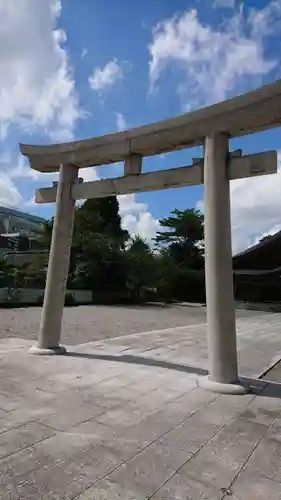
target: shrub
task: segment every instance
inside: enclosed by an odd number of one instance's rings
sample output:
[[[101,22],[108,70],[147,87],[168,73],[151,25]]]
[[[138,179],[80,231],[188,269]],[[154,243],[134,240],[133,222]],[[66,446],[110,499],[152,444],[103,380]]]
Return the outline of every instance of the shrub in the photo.
[[[65,297],[65,305],[68,306],[73,306],[77,305],[75,298],[73,294],[74,293],[66,292]]]
[[[42,307],[43,305],[44,298],[44,294],[40,294],[42,295],[39,295],[37,300],[36,305]]]

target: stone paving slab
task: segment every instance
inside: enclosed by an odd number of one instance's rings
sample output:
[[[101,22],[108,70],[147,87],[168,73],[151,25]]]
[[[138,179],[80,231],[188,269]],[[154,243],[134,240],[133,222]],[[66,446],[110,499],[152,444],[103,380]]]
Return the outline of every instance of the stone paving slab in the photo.
[[[250,500],[254,499],[263,500],[281,500],[281,490],[280,483],[278,483],[257,475],[251,475],[247,473],[242,472],[241,474],[235,482],[233,488],[233,495],[226,497],[235,500]]]
[[[116,339],[72,346],[68,356],[39,357],[28,355],[29,340],[1,340],[0,348],[0,500],[74,500],[142,500],[147,499],[174,500],[281,500],[281,385],[254,379],[278,355],[280,315],[262,315],[239,319],[238,326],[241,374],[255,387],[252,393],[242,396],[220,395],[205,391],[197,385],[198,379],[206,374],[206,328],[204,324],[128,336]]]
[[[178,371],[188,371],[197,375],[204,375],[208,369],[208,357],[206,337],[207,333],[207,327],[206,322],[192,325],[184,326],[150,332],[145,332],[107,340],[77,346],[80,353],[93,359],[105,359],[122,363],[157,366]],[[281,345],[280,341],[281,325],[281,314],[264,314],[255,316],[248,316],[237,319],[237,339],[239,355],[239,370],[242,375],[258,377],[281,357]],[[71,356],[76,356],[73,351]]]

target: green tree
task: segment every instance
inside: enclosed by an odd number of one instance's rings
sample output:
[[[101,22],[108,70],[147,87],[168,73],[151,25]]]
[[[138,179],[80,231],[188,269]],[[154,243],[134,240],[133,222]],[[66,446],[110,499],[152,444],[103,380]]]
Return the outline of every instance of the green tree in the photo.
[[[203,250],[204,228],[204,217],[201,212],[195,209],[187,209],[183,211],[176,209],[174,209],[169,217],[159,220],[160,224],[165,230],[157,232],[155,240],[158,245],[164,246],[169,254],[175,261],[179,265],[183,265],[192,269],[200,269],[204,266]]]
[[[1,259],[0,264],[1,280],[3,284],[3,286],[13,286],[16,279],[18,270],[16,266],[10,263],[5,259]]]
[[[158,243],[176,243],[180,244],[185,243],[194,244],[203,240],[204,236],[204,228],[203,230],[204,217],[200,211],[192,208],[193,209],[187,209],[183,211],[176,209],[172,210],[171,214],[168,218],[164,218],[159,221],[161,227],[169,229],[166,231],[157,232],[155,240]]]
[[[27,262],[23,264],[20,269],[20,274],[24,287],[37,288],[45,288],[47,266],[48,264],[48,255],[44,254],[40,254],[31,262]]]
[[[76,286],[89,288],[103,294],[114,294],[118,291],[125,288],[125,282],[123,274],[124,258],[122,251],[125,249],[125,243],[129,236],[128,232],[121,227],[121,218],[119,214],[119,204],[116,197],[108,197],[106,198],[88,200],[80,207],[76,208],[72,249],[71,254],[69,274],[69,280]]]
[[[125,242],[129,237],[129,233],[121,227],[121,218],[119,214],[119,204],[116,197],[104,197],[106,198],[91,199],[87,200],[80,206],[76,207],[75,212],[75,217],[73,237],[73,246],[79,247],[81,245],[90,238],[92,239],[97,235],[105,235],[114,239],[122,246],[124,246]],[[43,232],[41,236],[41,243],[43,248],[50,248],[54,218],[50,220],[45,222]]]
[[[119,214],[119,204],[116,197],[107,197],[103,198],[93,199],[86,200],[82,206],[76,209],[73,241],[74,245],[85,242],[89,236],[94,237],[97,235],[105,235],[109,238],[114,239],[122,247],[129,236],[129,233],[121,227],[121,218]]]
[[[178,272],[178,268],[176,262],[166,249],[161,249],[156,255],[157,285],[157,289],[158,297],[162,300],[167,303],[172,302],[176,296],[175,289],[175,278]]]
[[[85,288],[91,289],[97,293],[102,295],[107,294],[112,296],[121,290],[125,289],[124,262],[124,252],[116,241],[107,235],[99,234],[95,234],[95,236],[82,243],[80,253],[76,255],[75,264],[75,270],[72,274],[73,281],[75,286]]]
[[[42,248],[45,249],[49,249],[51,242],[52,233],[53,225],[54,218],[50,219],[52,220],[47,221],[43,224],[43,228],[42,233],[40,239],[40,243]]]
[[[117,197],[107,197],[109,198],[91,199],[87,200],[80,206],[76,208],[68,278],[68,287],[84,288],[93,290],[97,296],[104,297],[105,300],[110,300],[110,297],[124,296],[127,292],[127,275],[133,276],[132,268],[133,258],[137,259],[133,244],[125,245],[129,238],[129,233],[122,228]],[[50,247],[53,219],[45,224],[42,239],[42,245],[46,248]]]
[[[137,301],[139,300],[147,294],[148,290],[154,288],[157,283],[157,273],[156,264],[157,264],[155,255],[149,244],[138,235],[130,238],[130,240],[126,249],[125,259],[126,281],[127,288],[129,289],[131,298]]]
[[[118,201],[116,197],[88,200],[81,206],[76,208],[73,239],[69,271],[68,287],[86,288],[95,291],[101,301],[115,300],[130,295],[131,299],[138,301],[148,289],[156,288],[161,298],[167,301],[177,298],[184,300],[200,296],[202,289],[201,271],[204,265],[203,246],[203,216],[199,211],[192,209],[182,211],[175,209],[168,218],[163,218],[160,222],[162,230],[158,232],[155,240],[158,245],[158,249],[152,249],[150,245],[139,236],[129,237],[129,233],[122,228]],[[42,244],[47,249],[50,244],[53,220],[45,225],[45,230],[42,236]],[[195,294],[195,287],[199,288]]]

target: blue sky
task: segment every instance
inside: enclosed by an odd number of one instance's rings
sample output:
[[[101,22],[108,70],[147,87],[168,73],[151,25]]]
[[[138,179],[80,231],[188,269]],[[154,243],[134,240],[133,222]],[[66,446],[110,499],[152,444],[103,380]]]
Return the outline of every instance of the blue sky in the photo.
[[[0,0],[1,27],[0,32],[0,55],[2,68],[0,86],[0,203],[48,217],[52,214],[53,206],[37,206],[32,201],[36,187],[50,185],[54,177],[32,172],[24,158],[19,156],[18,143],[51,143],[97,136],[163,119],[222,100],[253,89],[280,77],[280,58],[281,0],[251,0],[243,2],[232,0],[196,0],[192,1],[164,0],[133,2],[126,0],[44,0]],[[281,182],[280,175],[231,182],[232,207],[233,250],[238,251],[256,242],[261,236],[281,229]],[[173,208],[202,207],[203,190],[202,186],[137,195],[131,195],[120,198],[120,207],[123,223],[130,231],[151,239],[159,227],[158,219],[168,215]],[[232,148],[241,147],[245,153],[274,149],[280,150],[280,128],[275,130],[232,141]],[[144,160],[144,171],[164,169],[191,163],[191,157],[202,153],[199,147]],[[121,175],[121,164],[81,172],[85,180]]]

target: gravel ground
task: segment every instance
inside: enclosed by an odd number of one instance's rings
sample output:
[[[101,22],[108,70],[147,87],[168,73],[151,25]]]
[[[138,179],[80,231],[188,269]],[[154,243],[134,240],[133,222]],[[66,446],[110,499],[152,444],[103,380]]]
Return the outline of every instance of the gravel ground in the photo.
[[[193,305],[175,305],[169,306],[153,305],[145,306],[82,306],[65,308],[64,312],[62,342],[73,345],[98,340],[148,331],[192,324],[202,323],[206,321],[206,308]],[[19,309],[2,309],[0,315],[0,339],[15,338],[30,340],[37,340],[39,329],[41,307],[30,307]],[[238,310],[236,316],[241,317],[256,315],[260,313]]]

